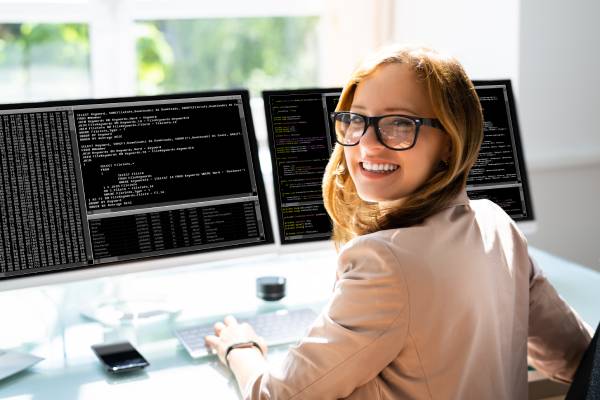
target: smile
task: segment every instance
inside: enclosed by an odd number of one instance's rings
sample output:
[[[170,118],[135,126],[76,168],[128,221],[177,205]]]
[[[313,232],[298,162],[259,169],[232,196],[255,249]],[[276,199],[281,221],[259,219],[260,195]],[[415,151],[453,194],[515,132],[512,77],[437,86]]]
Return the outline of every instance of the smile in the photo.
[[[366,171],[375,173],[384,174],[388,174],[392,173],[397,170],[399,166],[395,164],[385,163],[373,163],[366,161],[364,161],[359,163],[362,169]]]

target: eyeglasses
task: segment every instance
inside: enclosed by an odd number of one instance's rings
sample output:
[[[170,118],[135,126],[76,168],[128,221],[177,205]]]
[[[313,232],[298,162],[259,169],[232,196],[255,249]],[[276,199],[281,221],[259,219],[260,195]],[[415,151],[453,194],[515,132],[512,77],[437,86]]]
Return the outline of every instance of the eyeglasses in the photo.
[[[398,151],[407,150],[413,147],[416,143],[420,126],[423,125],[443,129],[441,123],[436,119],[415,117],[402,115],[386,115],[370,117],[351,112],[332,112],[331,117],[335,127],[336,135],[336,141],[342,145],[347,146],[354,146],[358,144],[370,125],[373,125],[377,139],[387,148]]]

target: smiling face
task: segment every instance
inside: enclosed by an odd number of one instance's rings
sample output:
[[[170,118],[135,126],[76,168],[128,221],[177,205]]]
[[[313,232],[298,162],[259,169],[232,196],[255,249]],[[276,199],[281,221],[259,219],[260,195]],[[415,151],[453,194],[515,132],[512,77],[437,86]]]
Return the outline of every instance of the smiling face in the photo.
[[[414,192],[433,175],[441,160],[447,160],[450,152],[450,141],[447,134],[439,129],[421,125],[415,146],[409,150],[397,151],[387,148],[378,141],[373,126],[370,126],[357,145],[344,147],[344,155],[349,172],[361,200],[372,202],[379,202],[400,200]],[[372,74],[360,81],[356,88],[350,111],[368,116],[376,116],[390,114],[398,114],[426,118],[435,118],[425,87],[419,82],[415,73],[405,64],[393,63],[380,66]]]

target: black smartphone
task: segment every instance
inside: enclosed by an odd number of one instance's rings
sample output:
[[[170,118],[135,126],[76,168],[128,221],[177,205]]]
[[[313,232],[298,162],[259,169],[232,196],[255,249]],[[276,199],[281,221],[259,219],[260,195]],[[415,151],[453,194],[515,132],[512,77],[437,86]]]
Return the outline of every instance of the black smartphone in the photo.
[[[127,341],[108,344],[100,344],[91,346],[92,349],[108,370],[109,372],[116,373],[125,372],[143,368],[149,365],[148,361]]]

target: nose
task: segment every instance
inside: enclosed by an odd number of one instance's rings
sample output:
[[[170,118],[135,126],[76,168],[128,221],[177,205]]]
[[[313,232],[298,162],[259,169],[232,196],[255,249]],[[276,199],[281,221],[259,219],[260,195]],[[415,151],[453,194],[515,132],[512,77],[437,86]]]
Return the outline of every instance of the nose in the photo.
[[[363,153],[370,153],[374,150],[380,149],[385,147],[381,144],[376,135],[375,129],[373,125],[372,125],[367,128],[367,130],[361,138],[359,145]]]

